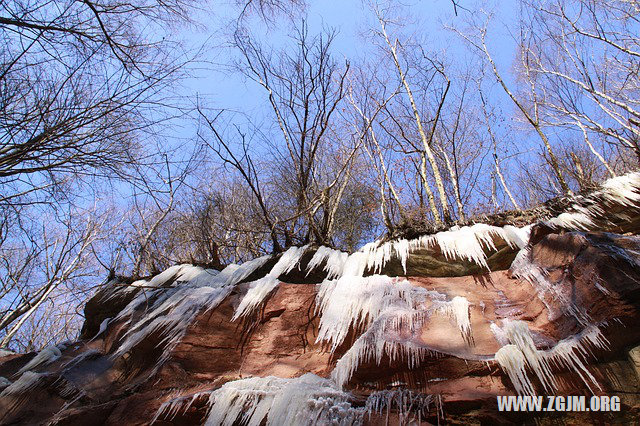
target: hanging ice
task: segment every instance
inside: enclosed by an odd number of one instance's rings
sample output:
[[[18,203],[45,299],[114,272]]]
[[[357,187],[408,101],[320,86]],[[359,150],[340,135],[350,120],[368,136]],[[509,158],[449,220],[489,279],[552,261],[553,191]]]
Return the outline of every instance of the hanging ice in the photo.
[[[251,283],[247,292],[236,309],[232,321],[246,315],[263,302],[266,296],[268,296],[279,283],[278,277],[291,271],[294,267],[298,266],[300,260],[308,246],[301,247],[291,247],[284,253],[266,276]]]
[[[533,386],[528,377],[525,367],[525,359],[524,355],[516,345],[509,344],[502,347],[495,355],[496,360],[509,377],[517,393],[521,395],[536,395]]]
[[[535,391],[527,374],[525,365],[534,373],[542,384],[546,393],[551,393],[559,387],[551,368],[551,364],[566,368],[578,374],[587,387],[593,392],[590,383],[600,387],[593,375],[589,372],[585,364],[586,358],[590,353],[588,347],[605,349],[607,344],[598,327],[592,326],[587,327],[580,333],[560,341],[552,348],[546,351],[539,350],[536,348],[527,325],[522,321],[514,321],[504,320],[503,331],[511,343],[504,346],[496,353],[495,358],[503,369],[509,376],[518,393],[523,394],[535,395]]]
[[[210,394],[210,411],[205,422],[205,426],[229,426],[236,424],[251,426],[319,425],[323,424],[344,425],[352,425],[361,424],[364,413],[363,408],[355,408],[350,405],[351,395],[340,390],[329,380],[308,373],[300,377],[291,379],[272,377],[257,377],[229,382]]]
[[[438,310],[448,315],[453,319],[454,319],[465,341],[471,344],[472,337],[471,333],[470,312],[469,313],[470,303],[466,298],[461,296],[455,296],[452,300],[441,304]]]
[[[327,279],[332,279],[341,276],[346,261],[350,254],[341,251],[332,249],[328,247],[322,246],[317,249],[317,250],[307,266],[307,275],[308,275],[321,264],[325,262],[324,270],[327,272]]]
[[[55,346],[55,345],[47,347],[40,351],[36,356],[17,372],[18,375],[27,371],[33,370],[41,366],[49,364],[60,358],[61,354],[61,349],[65,349],[67,345],[61,344],[62,345]]]
[[[413,308],[425,299],[425,293],[419,288],[415,287],[405,280],[381,275],[375,275],[368,277],[344,276],[337,280],[325,280],[319,287],[316,306],[321,315],[317,341],[327,341],[331,343],[331,350],[334,351],[344,340],[351,327],[355,329],[360,329],[367,326],[379,316],[381,312],[391,306],[402,306]]]

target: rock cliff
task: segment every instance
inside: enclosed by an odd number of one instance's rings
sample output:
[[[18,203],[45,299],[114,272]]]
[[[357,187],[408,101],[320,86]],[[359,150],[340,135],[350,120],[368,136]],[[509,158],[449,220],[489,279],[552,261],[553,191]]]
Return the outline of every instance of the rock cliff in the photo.
[[[386,424],[553,423],[559,420],[592,423],[627,423],[640,415],[640,236],[640,174],[632,174],[609,180],[601,190],[584,197],[573,197],[561,213],[555,212],[528,224],[470,224],[431,234],[373,243],[350,255],[325,247],[292,247],[280,256],[268,256],[218,271],[180,264],[157,276],[131,283],[115,279],[105,285],[85,306],[86,320],[79,339],[48,348],[37,354],[6,354],[0,357],[0,423],[5,424],[321,424]],[[496,395],[604,395],[621,397],[620,411],[532,413],[498,411]]]

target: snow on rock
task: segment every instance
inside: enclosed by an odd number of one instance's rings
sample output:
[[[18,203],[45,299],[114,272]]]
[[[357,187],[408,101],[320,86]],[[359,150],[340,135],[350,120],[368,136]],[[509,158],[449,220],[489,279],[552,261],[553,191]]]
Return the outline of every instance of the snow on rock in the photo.
[[[51,363],[60,358],[61,354],[61,349],[65,349],[66,345],[62,345],[55,346],[55,345],[47,347],[42,350],[29,362],[23,367],[19,370],[17,374],[21,374],[27,371],[33,370],[37,368]]]
[[[241,301],[234,314],[232,322],[248,314],[259,305],[263,302],[266,297],[276,288],[279,282],[278,277],[287,273],[297,266],[301,258],[308,247],[308,245],[301,247],[291,247],[284,253],[266,276],[250,283],[249,289]]]
[[[353,408],[350,402],[351,395],[340,390],[329,380],[308,373],[297,378],[289,379],[274,377],[256,377],[228,382],[210,394],[210,409],[205,425],[210,426],[241,424],[249,426],[269,425],[315,425],[322,424],[345,425],[361,424],[364,413],[363,408]]]
[[[16,354],[13,351],[4,349],[0,349],[0,358],[3,357]]]

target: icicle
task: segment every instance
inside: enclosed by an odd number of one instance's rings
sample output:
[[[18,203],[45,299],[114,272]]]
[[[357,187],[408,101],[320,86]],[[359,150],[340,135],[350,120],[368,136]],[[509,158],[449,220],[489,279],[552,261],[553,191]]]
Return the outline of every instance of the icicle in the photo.
[[[207,391],[203,392],[199,392],[192,395],[183,396],[172,398],[162,404],[156,412],[150,423],[152,425],[162,416],[163,420],[170,421],[174,419],[181,411],[185,412],[192,406],[196,399],[202,396],[211,394],[211,391]]]
[[[517,346],[510,344],[502,347],[495,355],[496,360],[509,377],[517,393],[521,395],[536,395],[533,386],[528,377],[525,368],[525,357],[524,355]]]
[[[602,197],[615,204],[619,204],[630,207],[636,207],[640,202],[640,173],[635,172],[609,179],[602,185],[602,190],[598,192]]]
[[[588,320],[588,315],[582,310],[575,305],[575,303],[562,293],[563,288],[550,282],[547,277],[547,271],[532,262],[530,258],[531,254],[530,247],[527,247],[519,251],[512,263],[510,269],[514,277],[525,280],[534,286],[537,291],[538,297],[545,305],[548,311],[548,318],[551,320],[563,313],[558,311],[546,298],[549,296],[558,303],[556,304],[563,309],[581,323],[586,325]]]
[[[324,340],[331,343],[331,350],[334,351],[343,342],[351,327],[358,328],[365,327],[378,317],[383,310],[395,305],[399,306],[412,307],[425,300],[425,290],[412,286],[408,281],[381,275],[374,275],[369,277],[355,277],[345,276],[335,281],[325,280],[320,286],[317,298],[317,310],[321,313],[317,343]]]
[[[331,378],[342,388],[349,380],[358,366],[364,361],[375,360],[376,364],[380,364],[384,355],[388,356],[391,362],[405,358],[410,369],[418,366],[421,359],[431,352],[429,348],[417,342],[415,335],[430,312],[422,310],[409,309],[398,307],[388,307],[355,342],[347,352],[340,358],[331,374]]]
[[[211,407],[204,425],[211,426],[230,426],[234,424],[243,424],[249,426],[270,425],[309,425],[324,424],[347,425],[361,424],[364,413],[363,408],[355,408],[350,405],[351,395],[336,388],[332,382],[310,373],[297,378],[286,379],[274,377],[257,377],[228,382],[218,389],[211,393],[209,401]]]
[[[266,297],[276,288],[279,283],[278,279],[268,275],[251,283],[251,286],[243,298],[235,311],[232,321],[234,321],[241,317],[245,316],[251,312],[259,305],[263,302]]]
[[[461,296],[456,296],[449,302],[442,303],[438,308],[438,311],[442,312],[448,315],[453,319],[454,319],[464,339],[467,343],[471,343],[471,334],[470,311],[469,313],[470,303],[466,298]]]
[[[588,370],[584,362],[591,353],[587,350],[589,345],[595,348],[604,349],[608,348],[608,343],[598,327],[590,326],[581,333],[558,342],[551,350],[547,351],[546,356],[558,366],[563,366],[577,373],[588,388],[593,393],[590,383],[595,384],[601,390],[603,390],[595,378]]]
[[[578,374],[589,390],[593,393],[590,383],[600,387],[593,375],[589,372],[584,362],[589,354],[588,347],[603,349],[608,348],[608,343],[601,333],[598,327],[590,326],[578,334],[558,342],[551,350],[541,351],[536,349],[527,325],[522,321],[503,320],[504,324],[502,330],[508,338],[511,344],[503,346],[496,354],[495,358],[511,379],[518,393],[534,395],[534,391],[524,369],[524,362],[536,375],[548,394],[557,389],[558,385],[552,372],[550,364],[552,362],[559,367],[564,367]]]
[[[520,228],[515,227],[511,225],[505,225],[502,229],[502,237],[507,243],[510,247],[520,249],[524,248],[527,244],[530,236],[530,232],[532,225],[528,225],[524,227]]]
[[[308,246],[301,247],[291,247],[284,253],[266,276],[252,282],[247,292],[236,309],[232,321],[248,314],[259,305],[263,302],[266,297],[276,288],[279,282],[278,277],[289,272],[297,266]]]
[[[33,370],[41,366],[47,365],[53,362],[58,359],[61,355],[61,351],[58,347],[54,345],[45,348],[41,351],[29,362],[15,374],[20,374],[28,371]],[[63,350],[67,347],[65,345],[61,345]]]
[[[10,395],[20,395],[24,394],[28,392],[38,385],[48,374],[37,373],[30,371],[26,371],[14,382],[7,387],[0,393],[0,397],[4,397]]]
[[[334,250],[328,247],[323,246],[318,248],[307,267],[307,276],[324,261],[325,265],[324,269],[328,274],[326,278],[331,279],[338,277],[341,275],[346,261],[349,256],[348,253],[345,253],[338,250]]]
[[[398,412],[398,424],[412,424],[417,421],[417,424],[421,424],[422,416],[427,416],[432,406],[437,404],[438,399],[431,395],[419,393],[403,388],[398,389],[377,391],[370,394],[365,403],[365,409],[368,413],[370,418],[372,413],[382,414],[386,410],[388,414],[392,410]],[[412,418],[408,418],[410,414],[414,414]]]
[[[594,228],[595,224],[590,215],[583,212],[565,212],[545,222],[548,225],[553,228],[560,228],[580,230],[589,230]]]
[[[164,337],[157,345],[167,345],[159,364],[168,356],[168,351],[179,342],[188,327],[199,313],[204,309],[211,309],[217,306],[231,291],[232,287],[227,285],[228,280],[238,269],[238,265],[232,265],[226,268],[219,274],[213,274],[208,270],[198,267],[184,265],[176,277],[176,281],[182,281],[181,285],[156,291],[150,294],[140,294],[116,317],[115,321],[129,317],[134,313],[136,309],[147,301],[151,304],[149,312],[137,323],[129,328],[120,346],[113,356],[120,356],[130,350],[155,331],[160,331]]]
[[[543,353],[537,350],[534,342],[527,325],[524,321],[504,319],[502,327],[511,343],[517,346],[524,355],[529,366],[534,372],[539,379],[545,389],[549,392],[556,388],[557,384],[547,360]]]

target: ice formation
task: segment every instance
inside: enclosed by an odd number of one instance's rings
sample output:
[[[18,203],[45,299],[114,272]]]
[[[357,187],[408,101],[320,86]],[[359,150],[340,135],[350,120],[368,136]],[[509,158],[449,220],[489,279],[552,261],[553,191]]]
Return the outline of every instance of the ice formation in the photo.
[[[343,342],[351,327],[357,330],[366,327],[379,316],[385,310],[392,306],[403,306],[412,309],[425,300],[425,292],[421,289],[410,284],[407,280],[380,275],[374,275],[368,277],[344,276],[337,280],[326,280],[320,284],[317,297],[317,310],[321,313],[317,341],[325,341],[330,342],[332,352]]]
[[[479,223],[471,226],[456,227],[431,235],[427,235],[411,240],[404,239],[393,241],[369,243],[350,256],[346,261],[358,265],[362,271],[369,270],[375,273],[380,273],[387,262],[394,257],[400,259],[404,272],[407,273],[407,260],[410,253],[422,249],[438,247],[447,260],[466,260],[484,268],[488,270],[486,250],[495,252],[496,248],[494,238],[501,239],[513,248],[522,248],[527,244],[531,225],[520,228],[510,225],[499,227]]]
[[[495,355],[496,360],[509,377],[517,393],[521,395],[536,395],[533,386],[528,377],[525,367],[525,357],[518,347],[512,344],[509,344],[502,347]]]
[[[0,349],[0,358],[5,356],[14,355],[15,353],[15,352],[8,350],[4,349]]]
[[[201,311],[215,308],[231,291],[236,284],[250,275],[267,261],[270,255],[237,265],[228,265],[222,272],[190,265],[180,265],[173,267],[153,278],[118,315],[113,321],[127,320],[130,324],[137,308],[147,303],[148,312],[138,322],[129,327],[120,346],[113,356],[120,356],[129,351],[148,336],[157,332],[163,337],[157,344],[172,347],[179,342],[189,326]],[[163,287],[171,280],[181,283],[173,287]],[[148,291],[147,286],[160,288]],[[167,355],[169,351],[164,351],[162,362]]]
[[[289,272],[298,265],[301,258],[305,252],[308,246],[301,247],[291,247],[283,254],[267,275],[251,283],[249,288],[236,310],[232,319],[233,321],[249,313],[264,301],[264,300],[279,283],[278,277]]]
[[[308,373],[300,377],[291,379],[272,377],[255,377],[229,382],[210,394],[210,409],[205,425],[210,426],[230,426],[234,424],[241,424],[249,426],[269,425],[316,425],[323,424],[346,425],[361,424],[364,413],[364,409],[351,407],[351,395],[340,390],[329,380]]]
[[[637,207],[640,202],[640,172],[635,172],[609,179],[603,183],[600,189],[586,196],[577,196],[573,198],[574,202],[567,211],[544,222],[548,225],[555,228],[562,228],[570,230],[589,230],[596,227],[596,222],[599,218],[607,216],[609,212],[605,210],[602,201],[606,204],[613,206],[617,205],[625,207]],[[622,219],[624,216],[624,211],[618,214]]]
[[[6,387],[10,386],[12,382],[9,380],[2,376],[0,376],[0,391],[4,390]]]
[[[61,354],[61,349],[57,346],[53,345],[45,348],[38,353],[35,357],[17,372],[18,375],[27,371],[33,370],[41,366],[49,364],[60,358]],[[62,344],[61,347],[63,349],[66,347]]]
[[[418,425],[422,423],[422,417],[428,415],[433,405],[438,411],[441,407],[441,402],[439,398],[432,395],[424,394],[401,388],[398,389],[377,391],[370,394],[365,403],[365,410],[368,412],[369,416],[373,413],[382,414],[386,411],[387,424],[389,419],[389,412],[395,410],[398,414],[398,424],[414,424],[416,421]]]
[[[527,374],[526,366],[537,376],[547,394],[551,393],[558,388],[558,384],[552,371],[551,366],[566,368],[578,374],[587,387],[593,392],[590,383],[600,387],[593,375],[589,372],[585,364],[587,356],[591,355],[589,348],[605,349],[608,345],[599,328],[593,325],[586,328],[580,333],[560,341],[551,349],[545,351],[536,349],[533,339],[526,323],[522,321],[504,320],[502,330],[511,344],[504,345],[495,355],[495,359],[510,378],[516,390],[519,394],[535,395],[535,390]]]
[[[327,271],[327,279],[332,279],[341,276],[346,261],[350,254],[341,251],[332,249],[328,247],[322,246],[317,249],[307,267],[307,275],[308,275],[321,264],[325,261],[324,271]]]
[[[415,368],[423,358],[430,354],[431,350],[419,342],[417,334],[428,315],[428,311],[420,311],[412,309],[394,307],[386,309],[354,343],[344,355],[340,358],[331,374],[331,378],[341,387],[348,382],[359,365],[366,361],[373,360],[379,365],[385,355],[392,362],[402,359],[406,359],[409,368]]]
[[[38,385],[39,382],[44,379],[47,375],[30,371],[26,371],[14,382],[7,387],[0,393],[0,397],[11,395],[23,395]]]
[[[202,392],[198,392],[191,395],[179,396],[172,398],[162,404],[157,411],[150,423],[152,425],[161,417],[166,421],[170,421],[181,412],[186,412],[198,398],[205,396],[208,398],[212,391],[206,391]]]
[[[547,307],[549,319],[556,317],[565,312],[558,312],[558,309],[562,309],[584,325],[588,324],[589,318],[586,312],[578,306],[563,292],[564,288],[549,281],[547,271],[531,261],[531,252],[529,246],[519,251],[511,265],[510,270],[514,277],[525,280],[534,286],[537,291],[538,297]],[[549,303],[549,298],[560,303]]]
[[[438,310],[450,316],[456,323],[462,335],[466,342],[470,343],[472,339],[471,331],[470,314],[469,310],[470,304],[466,298],[461,296],[455,296],[451,301],[439,304]]]

